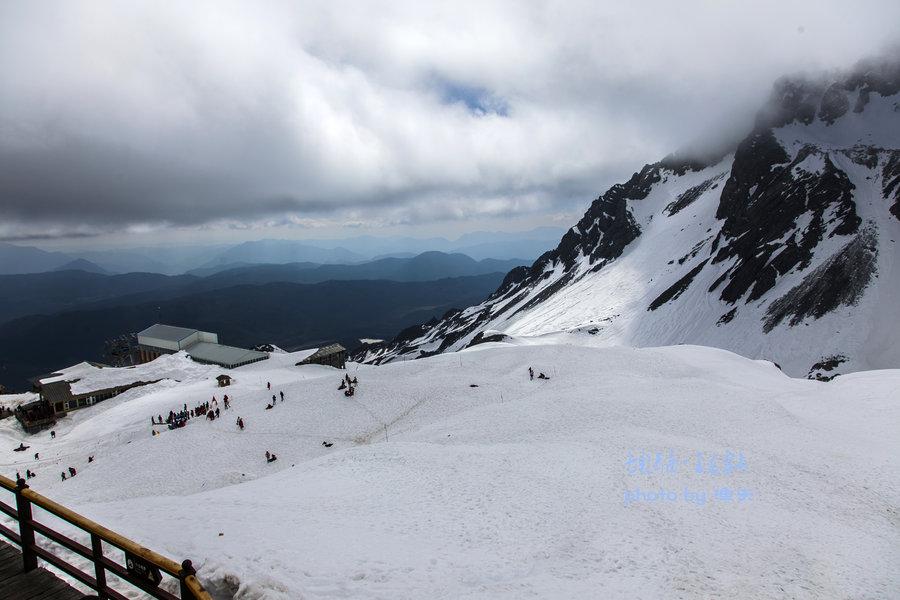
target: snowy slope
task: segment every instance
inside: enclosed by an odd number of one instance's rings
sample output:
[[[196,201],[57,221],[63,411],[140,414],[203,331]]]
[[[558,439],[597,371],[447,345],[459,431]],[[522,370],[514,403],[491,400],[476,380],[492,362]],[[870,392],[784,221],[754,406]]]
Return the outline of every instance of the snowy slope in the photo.
[[[717,598],[721,597],[880,598],[899,597],[900,498],[900,370],[848,374],[829,383],[788,378],[769,362],[747,360],[725,351],[693,346],[637,349],[601,347],[597,337],[584,333],[558,333],[377,367],[351,364],[348,372],[360,380],[356,395],[349,399],[336,389],[344,372],[327,367],[295,366],[300,354],[274,354],[270,360],[233,370],[233,386],[216,388],[217,369],[196,366],[176,356],[142,367],[171,377],[64,417],[50,432],[27,436],[10,420],[0,422],[0,463],[5,476],[34,469],[32,488],[176,560],[190,557],[216,598],[291,600],[310,598]],[[151,416],[221,397],[228,392],[233,406],[217,421],[193,419],[183,428],[152,436]],[[281,390],[286,398],[269,411],[264,406]],[[32,447],[27,456],[11,451],[21,440]],[[71,465],[79,474],[63,482],[58,474]],[[266,465],[264,451],[276,452],[279,461]],[[238,414],[246,421],[244,432],[234,425]]]
[[[672,156],[640,170],[628,182],[614,186],[596,200],[554,249],[531,266],[510,271],[501,287],[482,303],[406,334],[361,358],[365,363],[412,358],[464,348],[499,335],[537,336],[556,331],[590,331],[606,344],[644,347],[688,343],[721,347],[751,358],[772,360],[793,376],[828,377],[857,370],[900,367],[900,322],[897,310],[900,274],[896,266],[900,253],[900,61],[863,66],[843,77],[778,82],[752,133],[726,155],[711,159]]]

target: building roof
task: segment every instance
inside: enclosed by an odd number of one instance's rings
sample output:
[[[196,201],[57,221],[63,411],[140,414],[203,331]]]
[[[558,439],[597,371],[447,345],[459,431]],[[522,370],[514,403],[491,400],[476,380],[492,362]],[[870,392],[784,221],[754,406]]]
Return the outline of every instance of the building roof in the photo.
[[[44,386],[51,383],[60,382],[74,382],[90,374],[98,371],[102,367],[97,363],[85,361],[75,365],[47,374],[29,379],[34,385]]]
[[[199,330],[160,324],[155,324],[138,333],[137,335],[175,342],[179,342],[184,339],[197,332]]]
[[[342,353],[347,350],[339,344],[332,344],[327,346],[320,348],[298,364],[304,364],[313,362],[326,356]]]
[[[267,353],[250,350],[228,346],[207,342],[200,342],[191,346],[187,351],[191,358],[199,362],[203,362],[216,364],[230,368],[236,366],[265,359],[269,356]]]
[[[41,395],[43,399],[51,403],[53,403],[70,399],[72,396],[70,383],[66,381],[57,381],[42,386],[41,391]]]

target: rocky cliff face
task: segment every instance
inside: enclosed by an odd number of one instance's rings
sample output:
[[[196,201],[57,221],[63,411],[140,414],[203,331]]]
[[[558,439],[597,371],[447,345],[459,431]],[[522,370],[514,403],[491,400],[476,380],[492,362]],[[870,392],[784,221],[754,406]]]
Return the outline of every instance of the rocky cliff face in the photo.
[[[791,374],[828,377],[837,372],[865,368],[900,367],[900,335],[893,298],[900,285],[897,241],[900,237],[900,59],[863,62],[849,75],[778,81],[752,132],[726,155],[702,160],[672,156],[643,168],[626,183],[615,185],[593,202],[581,220],[564,235],[557,248],[541,256],[532,266],[514,269],[484,303],[448,314],[358,358],[372,362],[424,356],[490,341],[562,331],[595,336],[599,342],[642,346],[693,343],[723,347],[751,357],[776,361]]]

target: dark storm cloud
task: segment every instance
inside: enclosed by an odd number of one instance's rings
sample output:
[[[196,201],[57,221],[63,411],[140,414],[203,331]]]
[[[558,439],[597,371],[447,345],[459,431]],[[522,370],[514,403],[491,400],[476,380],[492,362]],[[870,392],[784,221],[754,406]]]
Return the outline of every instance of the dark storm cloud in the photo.
[[[584,2],[349,2],[337,0],[327,3],[251,2],[11,2],[0,5],[0,236],[81,235],[140,227],[253,226],[255,222],[309,225],[318,218],[341,218],[347,222],[420,223],[528,213],[577,212],[609,185],[699,137],[728,137],[747,122],[777,76],[800,69],[848,66],[891,39],[900,16],[900,3],[874,0],[851,5],[817,2],[646,1],[639,4]]]

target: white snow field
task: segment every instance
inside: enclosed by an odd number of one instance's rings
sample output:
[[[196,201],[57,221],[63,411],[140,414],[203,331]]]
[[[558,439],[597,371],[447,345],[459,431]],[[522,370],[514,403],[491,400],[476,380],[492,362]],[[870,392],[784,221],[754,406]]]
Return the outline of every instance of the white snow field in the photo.
[[[28,437],[11,418],[0,422],[0,464],[6,477],[34,469],[31,488],[175,560],[192,558],[201,580],[216,598],[283,600],[339,598],[369,599],[676,598],[899,598],[900,587],[900,370],[859,372],[827,383],[788,378],[771,363],[749,360],[722,350],[692,346],[640,349],[590,346],[593,335],[558,334],[479,346],[468,351],[376,367],[349,364],[348,373],[360,382],[350,399],[336,389],[345,372],[322,366],[293,366],[304,354],[273,354],[272,359],[230,371],[234,385],[218,389],[215,378],[223,369],[197,365],[178,354],[141,368],[172,377],[73,413],[57,422],[54,440],[48,430]],[[184,428],[152,434],[151,416],[221,397],[226,392],[233,405],[219,420],[191,419]],[[281,390],[286,398],[269,411],[264,406]],[[61,482],[60,471],[75,466],[78,476]],[[11,451],[22,441],[32,447],[24,454]],[[279,458],[269,465],[264,458],[267,449]]]

